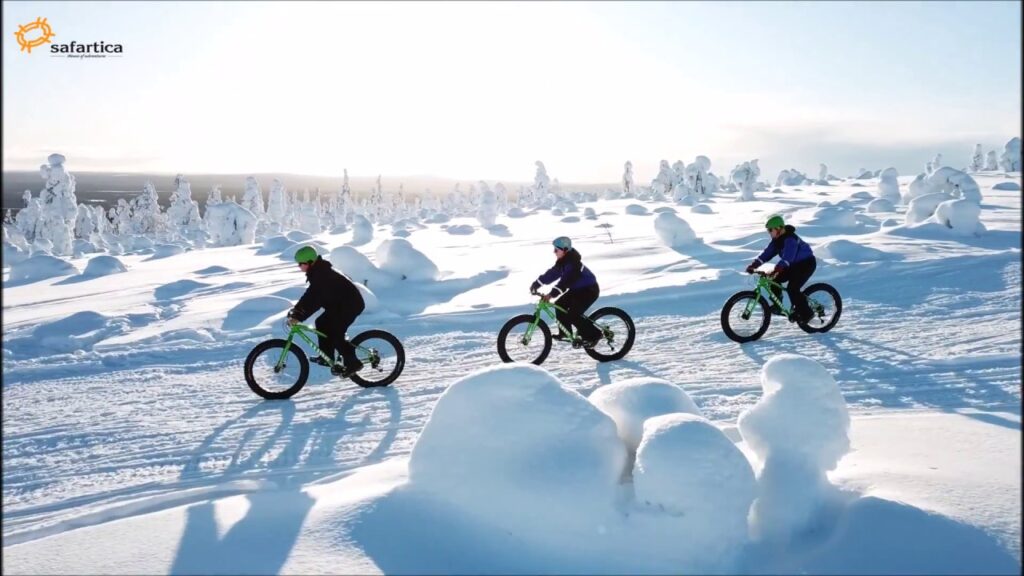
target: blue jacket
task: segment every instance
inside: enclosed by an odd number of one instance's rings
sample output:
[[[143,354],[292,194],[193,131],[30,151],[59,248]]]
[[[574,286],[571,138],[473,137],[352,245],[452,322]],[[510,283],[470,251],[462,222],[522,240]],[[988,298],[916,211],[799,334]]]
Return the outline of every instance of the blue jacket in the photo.
[[[769,244],[757,258],[758,265],[768,261],[777,255],[781,258],[779,264],[785,268],[814,256],[810,246],[795,234],[795,228],[790,225],[785,225],[783,234],[772,240]]]
[[[549,284],[557,279],[558,281],[555,287],[561,293],[568,289],[575,290],[598,285],[596,277],[581,261],[581,255],[575,248],[571,249],[547,271],[540,276],[534,283],[533,288],[537,288],[542,284]]]

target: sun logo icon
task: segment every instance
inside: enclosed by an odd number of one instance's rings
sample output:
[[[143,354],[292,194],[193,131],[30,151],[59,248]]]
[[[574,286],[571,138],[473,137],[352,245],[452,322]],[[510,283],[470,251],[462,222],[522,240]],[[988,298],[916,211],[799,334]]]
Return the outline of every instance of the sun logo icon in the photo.
[[[19,29],[15,34],[21,51],[26,51],[31,54],[32,49],[47,43],[51,43],[51,38],[55,35],[52,30],[46,19],[42,17],[38,17],[35,21],[25,25],[19,25]],[[39,36],[29,39],[25,38],[27,34],[34,31],[39,31]]]

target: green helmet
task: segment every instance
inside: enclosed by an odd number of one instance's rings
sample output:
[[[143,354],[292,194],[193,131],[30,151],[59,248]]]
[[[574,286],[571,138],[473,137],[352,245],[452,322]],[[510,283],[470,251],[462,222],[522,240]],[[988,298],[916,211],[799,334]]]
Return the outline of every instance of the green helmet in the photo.
[[[315,261],[318,257],[318,254],[315,248],[309,245],[305,245],[297,250],[294,257],[297,263],[306,263]]]
[[[781,228],[785,226],[782,216],[778,215],[774,215],[768,219],[765,225],[766,229]]]

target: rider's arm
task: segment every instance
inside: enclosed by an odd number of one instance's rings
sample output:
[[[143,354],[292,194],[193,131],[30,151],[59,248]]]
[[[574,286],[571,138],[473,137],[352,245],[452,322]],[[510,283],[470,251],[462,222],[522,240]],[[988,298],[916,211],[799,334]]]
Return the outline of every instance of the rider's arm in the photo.
[[[776,243],[773,241],[768,243],[768,245],[762,252],[755,260],[755,268],[768,261],[775,257],[778,252],[776,247]]]
[[[533,284],[532,288],[535,290],[542,284],[548,284],[558,279],[561,275],[561,266],[557,263],[537,278]]]
[[[577,280],[581,275],[583,266],[580,258],[575,251],[571,251],[564,258],[569,260],[562,266],[562,272],[559,280],[553,290],[558,290],[553,295],[558,295],[570,288]]]
[[[303,295],[288,314],[288,317],[293,318],[301,322],[307,319],[317,310],[321,307],[313,290],[313,286],[309,286],[306,290]]]

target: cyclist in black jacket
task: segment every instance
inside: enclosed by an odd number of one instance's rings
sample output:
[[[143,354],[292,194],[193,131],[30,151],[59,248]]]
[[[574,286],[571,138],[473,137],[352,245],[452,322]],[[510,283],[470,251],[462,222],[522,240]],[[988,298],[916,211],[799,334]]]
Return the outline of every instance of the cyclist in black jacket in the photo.
[[[348,278],[333,269],[332,264],[319,256],[315,248],[307,245],[296,251],[295,259],[299,266],[306,274],[309,287],[288,314],[289,325],[304,321],[321,308],[325,310],[315,321],[316,330],[326,334],[326,338],[318,336],[318,345],[322,351],[333,359],[337,350],[345,366],[331,364],[331,374],[347,377],[361,369],[363,365],[356,356],[354,346],[345,338],[346,332],[366,306],[358,289]],[[310,361],[323,365],[328,365],[318,356],[310,357]]]

